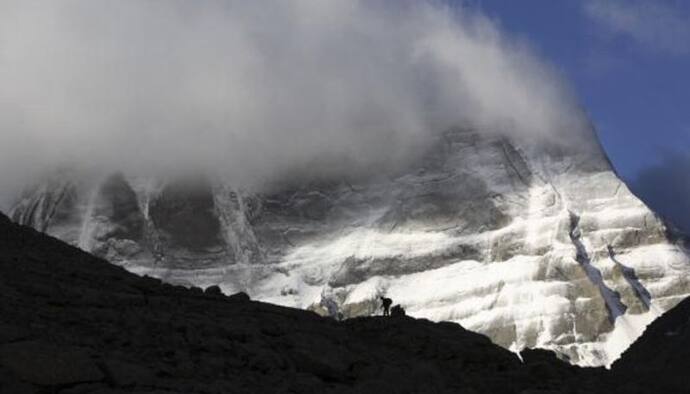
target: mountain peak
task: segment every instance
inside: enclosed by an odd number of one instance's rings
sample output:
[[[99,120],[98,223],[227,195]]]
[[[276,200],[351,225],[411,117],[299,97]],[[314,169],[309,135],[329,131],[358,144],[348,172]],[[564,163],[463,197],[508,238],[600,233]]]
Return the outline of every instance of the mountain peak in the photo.
[[[580,365],[608,365],[639,335],[646,324],[690,293],[688,253],[665,224],[626,188],[612,170],[594,135],[576,147],[534,145],[472,130],[454,129],[442,135],[430,150],[399,173],[359,180],[306,182],[259,192],[248,192],[216,179],[189,181],[142,178],[132,174],[88,184],[75,181],[54,182],[55,186],[42,185],[15,206],[13,217],[140,274],[152,275],[171,283],[198,286],[218,285],[227,293],[243,291],[260,300],[351,317],[373,313],[379,295],[387,294],[414,316],[439,321],[453,321],[490,337],[494,342],[512,350],[537,347],[553,350]]]

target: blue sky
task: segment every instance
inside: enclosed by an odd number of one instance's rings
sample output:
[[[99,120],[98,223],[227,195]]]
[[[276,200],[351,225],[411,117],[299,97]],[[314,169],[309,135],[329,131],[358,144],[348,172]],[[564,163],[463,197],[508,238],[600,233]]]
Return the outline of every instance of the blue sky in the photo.
[[[690,80],[687,76],[690,69],[690,1],[638,0],[523,0],[519,1],[497,0],[470,0],[463,3],[480,9],[499,24],[508,35],[527,41],[541,57],[556,67],[569,81],[595,125],[601,140],[615,167],[623,178],[632,181],[649,168],[661,165],[672,152],[687,152],[690,145]]]

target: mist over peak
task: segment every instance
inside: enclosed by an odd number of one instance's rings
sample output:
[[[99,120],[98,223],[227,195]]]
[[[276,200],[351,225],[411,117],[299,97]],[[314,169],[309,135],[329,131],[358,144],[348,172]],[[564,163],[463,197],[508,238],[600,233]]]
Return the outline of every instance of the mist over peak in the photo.
[[[240,185],[261,185],[310,167],[326,174],[345,175],[392,167],[423,150],[434,133],[458,126],[508,134],[512,137],[557,142],[589,128],[585,117],[560,77],[523,43],[504,36],[497,24],[474,9],[432,1],[396,2],[291,0],[254,2],[118,1],[72,1],[61,2],[5,1],[0,5],[0,184],[5,191],[43,171],[65,163],[93,169],[132,172],[212,171]]]

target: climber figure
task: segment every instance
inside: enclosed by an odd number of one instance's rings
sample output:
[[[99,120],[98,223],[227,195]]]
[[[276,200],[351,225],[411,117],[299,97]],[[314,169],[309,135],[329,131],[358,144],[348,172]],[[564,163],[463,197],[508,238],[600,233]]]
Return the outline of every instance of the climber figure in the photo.
[[[400,305],[399,304],[393,306],[390,311],[390,316],[393,317],[402,317],[406,316],[406,312],[404,308]]]
[[[380,298],[382,303],[381,309],[382,307],[383,311],[383,315],[385,316],[389,316],[390,314],[390,307],[392,304],[392,299],[381,296]]]

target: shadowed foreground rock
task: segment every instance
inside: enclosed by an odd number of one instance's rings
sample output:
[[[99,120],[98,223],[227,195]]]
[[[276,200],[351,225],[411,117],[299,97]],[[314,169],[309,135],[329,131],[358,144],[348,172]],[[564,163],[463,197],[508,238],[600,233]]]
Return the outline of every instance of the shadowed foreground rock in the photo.
[[[572,393],[627,392],[605,370],[576,368],[562,362],[546,351],[523,352],[524,363],[511,353],[491,343],[485,336],[469,332],[454,323],[437,323],[405,317],[389,318],[361,318],[338,322],[309,312],[250,301],[244,294],[225,297],[215,289],[206,292],[163,284],[158,280],[139,277],[52,238],[13,223],[0,214],[0,393],[200,393]],[[645,385],[637,384],[635,389],[644,390]]]
[[[612,372],[629,393],[644,393],[648,392],[659,393],[690,393],[690,298],[685,300],[661,317],[650,324],[645,331],[644,335],[635,342],[612,367]],[[654,387],[654,391],[646,391],[644,385],[641,389],[639,382],[644,382],[648,385]]]

